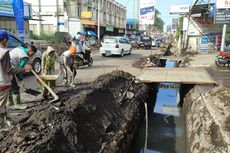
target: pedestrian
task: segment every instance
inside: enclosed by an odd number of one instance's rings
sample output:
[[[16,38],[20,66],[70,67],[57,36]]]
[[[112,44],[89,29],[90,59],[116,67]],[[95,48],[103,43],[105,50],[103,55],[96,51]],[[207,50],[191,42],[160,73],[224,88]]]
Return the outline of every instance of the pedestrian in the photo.
[[[37,49],[36,47],[32,45],[27,46],[25,45],[21,45],[23,46],[19,46],[11,51],[10,52],[11,64],[15,71],[15,73],[13,73],[13,77],[11,81],[12,102],[11,100],[9,104],[8,104],[9,106],[13,105],[12,109],[13,108],[18,109],[26,109],[27,107],[26,105],[22,105],[21,103],[20,94],[20,83],[23,79],[23,72],[27,71],[32,69],[32,66],[27,63],[28,62],[30,57],[34,55],[37,51]]]
[[[54,75],[55,68],[55,64],[58,59],[58,55],[54,49],[53,47],[49,46],[48,46],[46,51],[43,53],[42,58],[42,74],[45,75]],[[56,88],[55,87],[56,81],[54,80],[49,80],[51,81],[46,81],[46,82],[51,88],[52,89]],[[42,95],[44,99],[47,99],[48,90],[45,88],[43,88],[43,90]]]
[[[63,81],[65,86],[69,85],[70,86],[74,87],[75,86],[74,83],[74,79],[77,73],[75,68],[74,65],[74,59],[77,51],[76,50],[76,46],[71,46],[68,50],[63,53],[62,54],[60,58],[60,65],[63,76]]]

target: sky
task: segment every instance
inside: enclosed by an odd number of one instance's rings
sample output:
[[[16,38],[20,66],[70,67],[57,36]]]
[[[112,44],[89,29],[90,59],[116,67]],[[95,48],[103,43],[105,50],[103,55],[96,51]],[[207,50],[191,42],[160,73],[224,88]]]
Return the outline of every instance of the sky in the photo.
[[[156,0],[155,5],[156,9],[158,9],[161,13],[161,17],[165,23],[165,26],[170,25],[173,18],[177,18],[179,16],[175,15],[170,15],[169,13],[171,4],[172,5],[190,5],[192,4],[192,0]],[[134,1],[137,3],[138,0],[116,0],[117,1],[127,7],[127,18],[133,18],[134,14],[133,10],[134,6]]]

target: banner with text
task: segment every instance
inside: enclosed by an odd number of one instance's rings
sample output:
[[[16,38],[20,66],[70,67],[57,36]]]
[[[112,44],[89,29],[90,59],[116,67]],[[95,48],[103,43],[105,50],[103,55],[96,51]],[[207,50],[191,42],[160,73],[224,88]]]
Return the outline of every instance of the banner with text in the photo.
[[[16,20],[16,24],[19,32],[19,34],[21,41],[25,42],[24,41],[24,5],[23,0],[13,0],[13,5],[12,3],[13,7],[14,15]]]
[[[226,9],[230,8],[230,0],[216,0],[216,8],[219,9]]]

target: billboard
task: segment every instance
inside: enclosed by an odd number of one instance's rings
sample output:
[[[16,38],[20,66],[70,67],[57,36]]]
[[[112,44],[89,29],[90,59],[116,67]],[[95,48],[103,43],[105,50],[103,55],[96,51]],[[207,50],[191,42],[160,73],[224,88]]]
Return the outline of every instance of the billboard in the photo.
[[[178,26],[178,19],[172,19],[172,30],[176,30]]]
[[[230,0],[216,0],[216,8],[219,9],[226,9],[230,8]]]
[[[145,24],[153,25],[154,24],[155,14],[155,0],[141,0],[139,5],[140,7],[140,24],[144,25]]]
[[[170,8],[170,14],[187,14],[188,13],[190,8],[189,5],[172,5]]]

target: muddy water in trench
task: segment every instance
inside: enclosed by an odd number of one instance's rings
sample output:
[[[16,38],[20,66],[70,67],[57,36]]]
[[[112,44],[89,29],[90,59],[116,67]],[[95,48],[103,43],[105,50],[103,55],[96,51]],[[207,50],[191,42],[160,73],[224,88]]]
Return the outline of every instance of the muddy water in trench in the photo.
[[[183,116],[181,114],[181,109],[177,105],[179,102],[179,84],[171,83],[161,83],[157,94],[156,101],[154,109],[152,108],[147,109],[153,109],[149,114],[148,123],[149,121],[148,130],[148,134],[147,153],[186,153],[186,148],[184,120]],[[145,122],[143,122],[135,140],[134,147],[134,153],[142,153],[144,149],[145,139]],[[167,61],[165,67],[169,68],[173,68],[175,66],[174,62]]]

